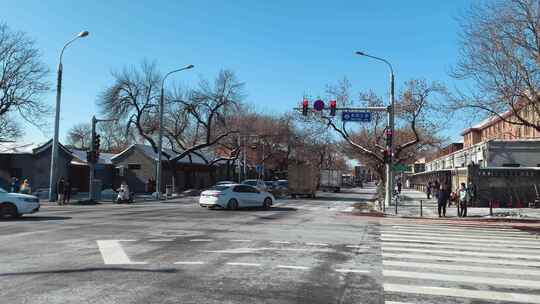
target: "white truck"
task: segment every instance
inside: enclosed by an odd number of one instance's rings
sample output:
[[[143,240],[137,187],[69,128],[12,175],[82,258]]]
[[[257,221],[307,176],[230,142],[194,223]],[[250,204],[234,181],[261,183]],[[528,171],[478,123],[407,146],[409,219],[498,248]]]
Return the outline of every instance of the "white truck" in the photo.
[[[334,170],[329,169],[325,170],[321,170],[320,173],[320,178],[319,189],[326,192],[326,191],[339,192],[342,186],[342,171],[338,170]]]

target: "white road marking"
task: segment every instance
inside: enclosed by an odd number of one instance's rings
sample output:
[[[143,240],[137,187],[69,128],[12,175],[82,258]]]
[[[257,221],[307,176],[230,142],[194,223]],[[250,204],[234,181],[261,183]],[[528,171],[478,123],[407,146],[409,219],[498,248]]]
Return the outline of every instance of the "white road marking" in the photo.
[[[212,239],[192,239],[188,241],[192,242],[211,242],[215,240]]]
[[[452,270],[456,271],[477,272],[482,272],[499,274],[520,275],[529,275],[540,276],[540,270],[529,269],[521,268],[520,269],[514,268],[488,267],[484,267],[464,265],[443,264],[429,263],[420,263],[408,261],[403,262],[401,261],[387,260],[383,260],[383,266],[405,267],[424,268],[429,269]]]
[[[405,242],[389,241],[385,241],[384,245],[400,247],[426,248],[445,249],[454,249],[471,250],[475,250],[485,252],[494,252],[499,253],[499,257],[501,252],[509,253],[513,253],[517,252],[516,249],[506,248],[506,246],[502,247],[495,248],[491,246],[474,246],[470,245],[466,246],[462,246],[450,244],[437,244],[415,243]],[[527,254],[540,255],[540,250],[536,250],[532,249],[528,250],[527,249],[520,248],[519,253]]]
[[[291,244],[291,242],[287,241],[270,241],[270,243],[279,244]]]
[[[237,266],[243,266],[258,267],[262,265],[258,263],[249,263],[233,262],[229,262],[225,264],[228,264],[226,265]]]
[[[171,242],[175,240],[173,239],[150,239],[147,241],[152,242]]]
[[[306,243],[306,245],[311,246],[329,246],[328,244],[324,243]]]
[[[353,269],[335,269],[336,272],[343,273],[370,273],[370,271],[369,270]]]
[[[532,235],[528,237],[526,236],[493,236],[483,235],[461,234],[450,232],[438,231],[426,232],[398,230],[389,231],[383,230],[381,234],[405,235],[406,236],[412,235],[413,236],[432,236],[440,238],[441,236],[454,238],[458,237],[463,240],[475,240],[479,238],[486,240],[517,241],[533,241],[537,240],[535,236]]]
[[[475,263],[493,264],[506,265],[531,266],[532,267],[540,267],[540,262],[525,261],[515,260],[508,260],[504,259],[504,255],[499,259],[477,258],[471,258],[451,256],[437,256],[425,254],[400,254],[388,253],[383,251],[382,254],[383,258],[411,259],[439,260],[440,261],[453,261]]]
[[[349,248],[357,248],[368,249],[369,247],[369,245],[347,245],[344,247]]]
[[[250,242],[253,240],[229,240],[232,242]]]
[[[423,231],[432,232],[436,230],[444,232],[453,232],[451,231],[459,232],[475,234],[484,234],[497,236],[498,235],[506,235],[527,236],[531,236],[531,234],[527,232],[516,230],[506,230],[497,228],[487,229],[462,228],[446,227],[435,227],[431,226],[427,227],[421,226],[392,226],[391,228],[387,227],[382,228],[381,231],[389,232],[398,230],[415,231]]]
[[[354,209],[354,207],[348,207],[344,209],[343,208],[342,212],[352,212]]]
[[[382,245],[382,250],[385,251],[413,252],[424,253],[441,254],[456,255],[467,256],[471,256],[488,257],[497,258],[501,257],[501,253],[492,252],[494,253],[486,252],[467,251],[447,250],[424,249],[414,248],[401,247],[387,246],[386,243]],[[540,256],[536,255],[532,255],[516,254],[505,253],[502,257],[506,259],[510,258],[521,259],[527,259],[540,260]]]
[[[327,248],[322,249],[312,248],[282,248],[264,247],[259,248],[238,248],[234,249],[214,250],[204,250],[201,252],[214,253],[231,253],[235,254],[252,253],[262,251],[282,251],[305,252],[334,252],[335,250]]]
[[[120,244],[122,242],[135,241],[133,240],[97,240],[98,247],[101,253],[105,265],[113,265],[136,264],[148,264],[145,262],[135,262],[131,261],[125,252]]]
[[[413,303],[407,302],[403,302],[389,301],[385,301],[385,304],[415,304]]]
[[[531,241],[515,240],[500,240],[496,239],[476,238],[466,238],[454,237],[443,235],[435,236],[437,235],[428,236],[409,234],[410,235],[391,233],[382,233],[381,236],[382,239],[389,237],[395,239],[404,239],[427,240],[445,240],[458,241],[463,243],[466,242],[480,243],[495,244],[503,244],[514,245],[518,244],[521,246],[527,245],[532,246],[535,248],[540,248],[535,246],[540,246],[540,241],[534,241],[532,238]]]
[[[276,268],[287,269],[293,269],[304,270],[308,270],[309,268],[310,267],[302,266],[285,265],[279,265],[277,266],[276,267]]]
[[[510,279],[491,277],[486,277],[462,275],[452,275],[435,273],[417,272],[403,271],[383,269],[383,277],[398,277],[412,279],[419,279],[440,281],[464,283],[480,284],[495,285],[512,286],[536,289],[540,289],[540,285],[538,281],[517,279]]]
[[[395,292],[419,294],[439,296],[458,297],[471,298],[495,301],[504,301],[526,303],[533,303],[540,304],[540,295],[533,295],[492,291],[471,290],[467,289],[451,288],[428,286],[420,286],[384,283],[383,287],[386,292]]]
[[[173,264],[182,265],[202,265],[206,263],[202,261],[178,261],[180,262],[176,262]]]
[[[445,237],[434,238],[416,237],[382,236],[381,241],[408,242],[424,243],[443,244],[471,245],[475,246],[479,245],[478,242],[470,242],[463,240],[455,239],[457,240],[450,240]],[[521,244],[517,242],[511,243],[502,243],[502,244],[490,242],[488,243],[482,243],[481,246],[489,247],[508,248],[521,248],[536,249],[540,249],[540,246]]]

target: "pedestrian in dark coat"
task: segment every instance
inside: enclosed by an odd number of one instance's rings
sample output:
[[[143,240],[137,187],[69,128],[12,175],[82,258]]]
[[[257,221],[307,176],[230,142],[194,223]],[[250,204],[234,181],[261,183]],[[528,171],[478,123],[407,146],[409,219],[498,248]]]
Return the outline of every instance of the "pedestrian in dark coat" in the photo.
[[[71,193],[71,184],[69,180],[66,180],[64,184],[64,202],[70,203]]]
[[[427,199],[431,199],[432,183],[430,182],[429,181],[426,187],[426,189]]]
[[[64,205],[65,203],[64,193],[65,189],[65,182],[63,177],[58,181],[57,185],[57,189],[58,199],[57,201],[58,205]]]
[[[446,185],[442,185],[437,197],[438,209],[438,214],[440,218],[441,216],[441,210],[442,212],[442,216],[445,217],[446,215],[446,205],[450,195],[450,191],[448,187]]]

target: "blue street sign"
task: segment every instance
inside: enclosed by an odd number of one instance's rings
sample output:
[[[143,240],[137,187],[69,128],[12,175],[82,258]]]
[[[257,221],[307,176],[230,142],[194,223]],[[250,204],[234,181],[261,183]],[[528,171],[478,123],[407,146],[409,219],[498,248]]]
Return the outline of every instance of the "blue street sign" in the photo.
[[[342,112],[342,120],[345,121],[368,122],[372,121],[371,120],[371,112]]]

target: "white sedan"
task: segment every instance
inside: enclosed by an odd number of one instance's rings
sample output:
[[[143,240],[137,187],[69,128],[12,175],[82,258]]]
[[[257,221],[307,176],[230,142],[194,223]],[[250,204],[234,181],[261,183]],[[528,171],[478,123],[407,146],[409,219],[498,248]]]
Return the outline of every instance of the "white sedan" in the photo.
[[[25,214],[35,213],[35,212],[39,211],[40,206],[38,198],[36,196],[24,194],[14,193],[8,193],[5,189],[0,188],[0,218],[15,218]]]
[[[201,207],[215,208],[213,207],[225,208],[233,210],[244,207],[257,207],[270,208],[275,199],[273,195],[266,191],[260,190],[252,186],[240,184],[229,184],[225,185],[217,185],[207,190],[202,192],[199,201]]]

